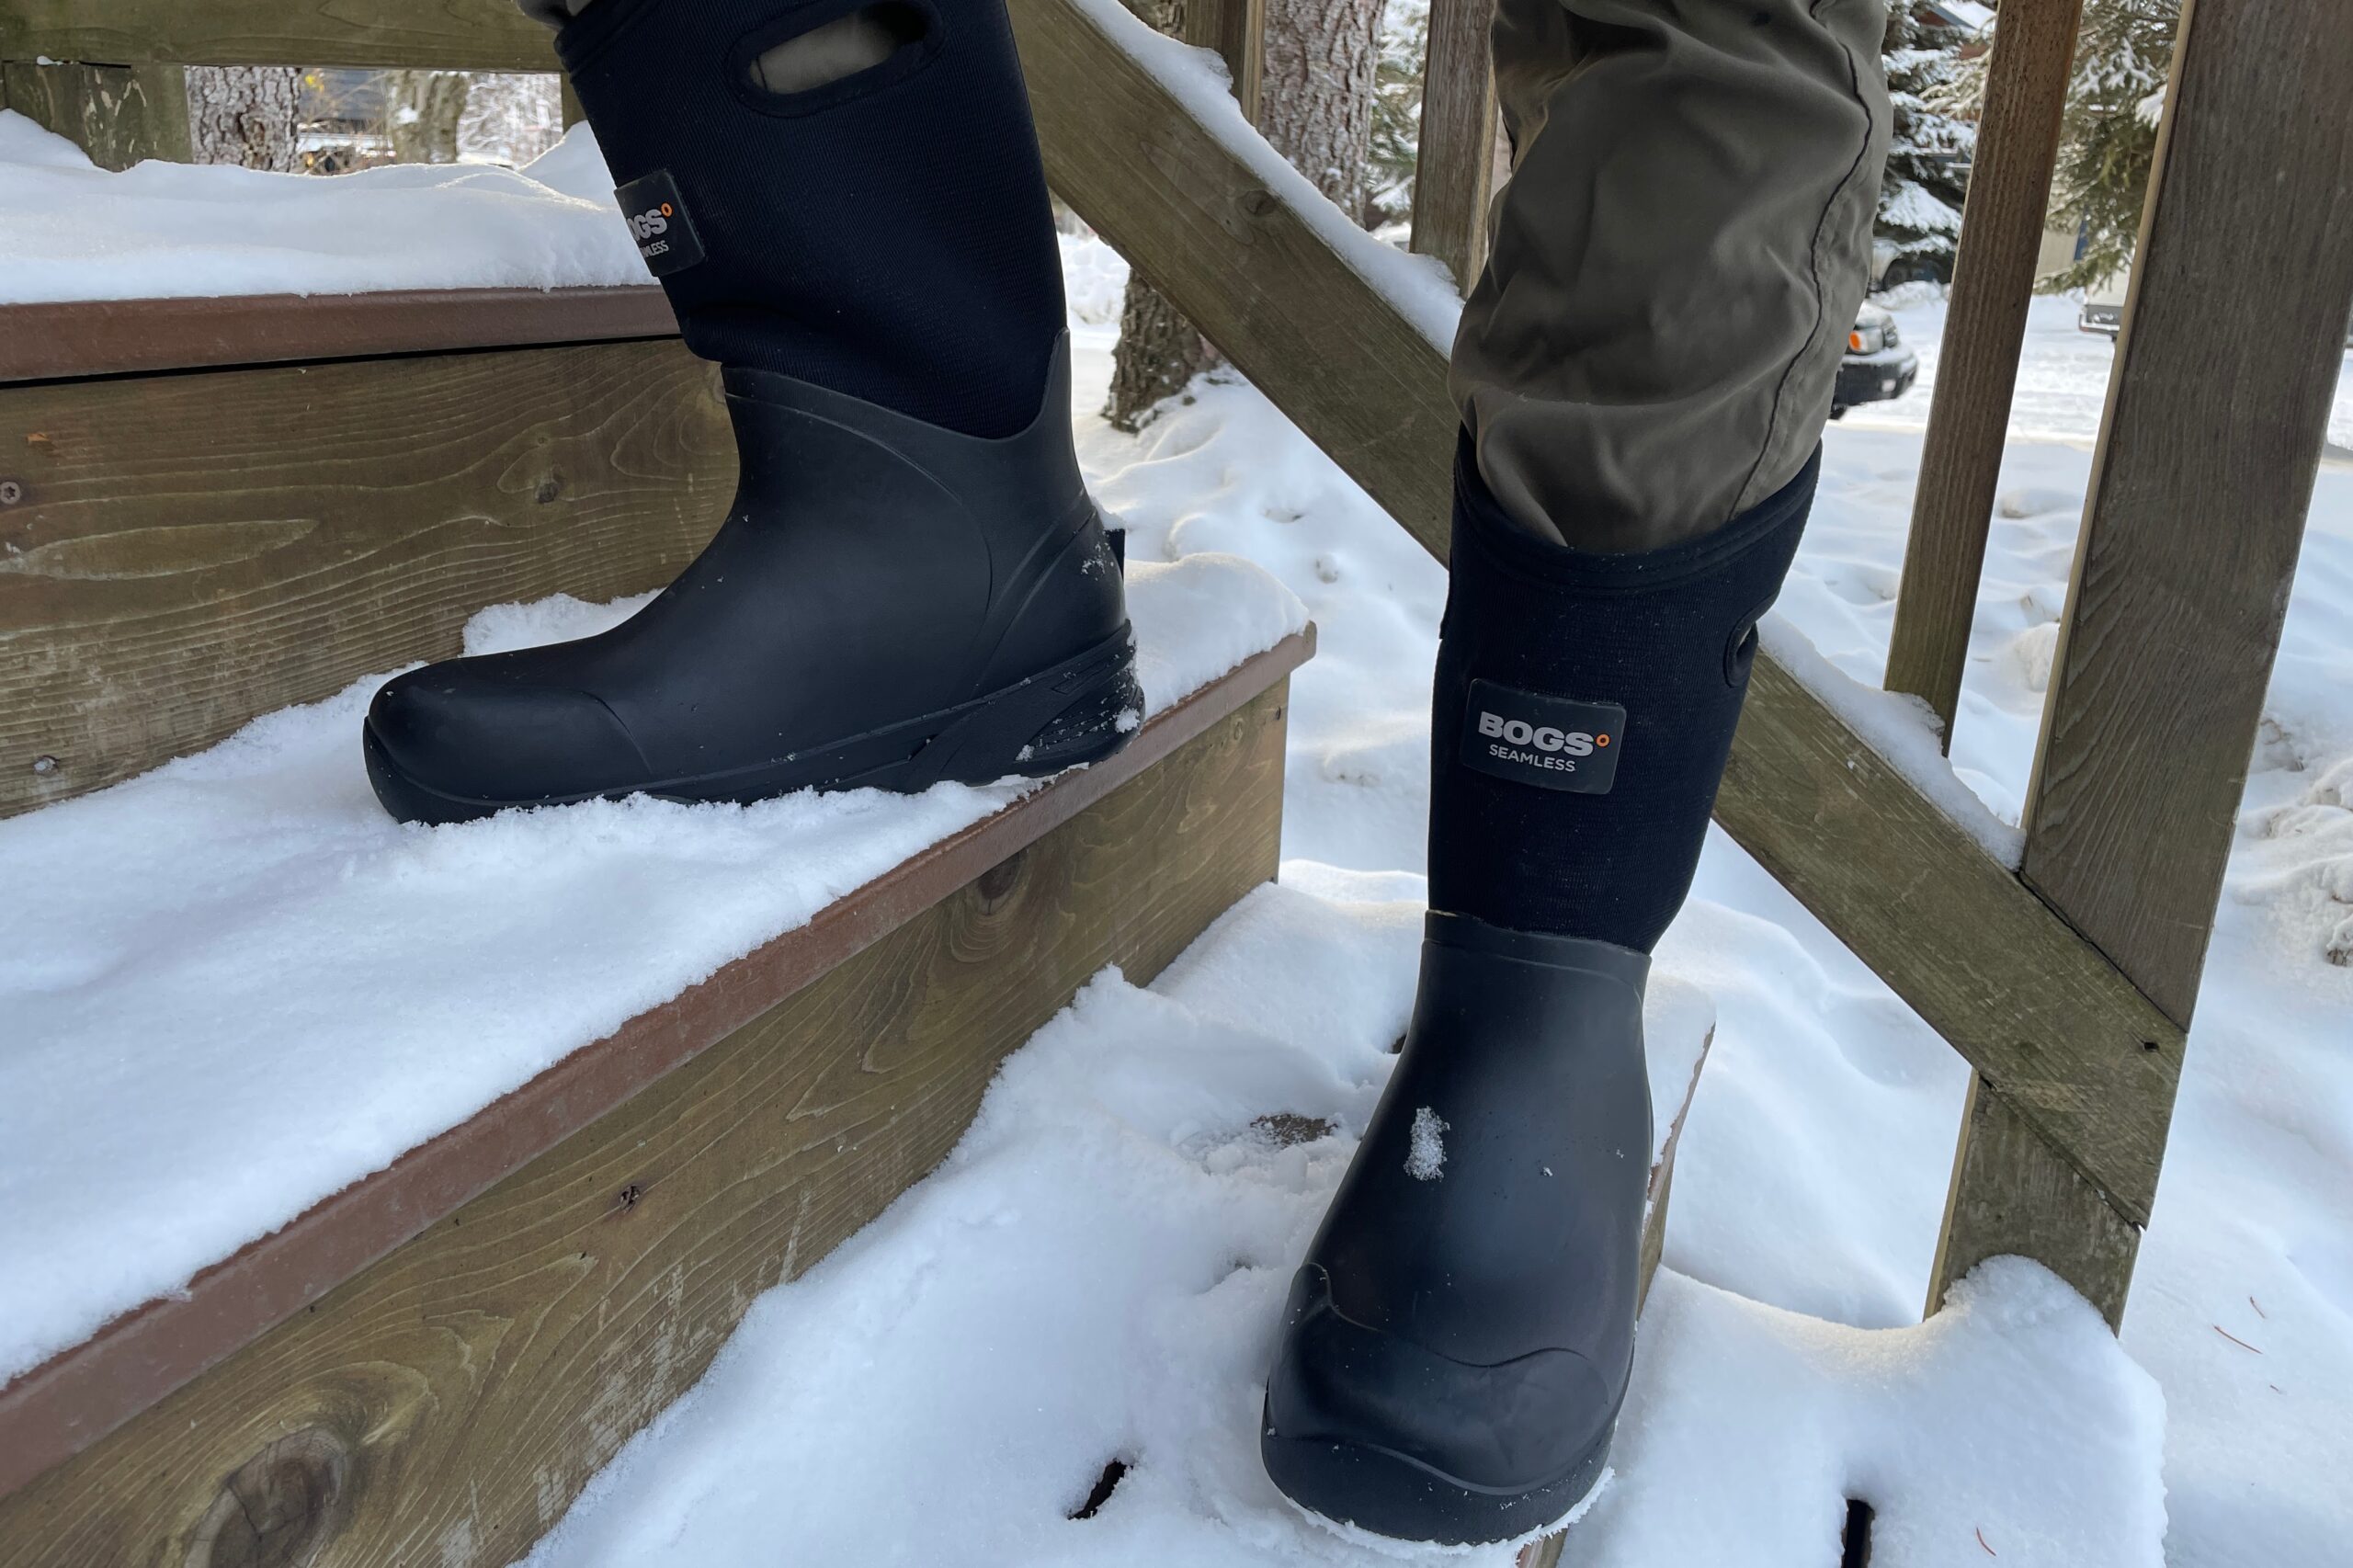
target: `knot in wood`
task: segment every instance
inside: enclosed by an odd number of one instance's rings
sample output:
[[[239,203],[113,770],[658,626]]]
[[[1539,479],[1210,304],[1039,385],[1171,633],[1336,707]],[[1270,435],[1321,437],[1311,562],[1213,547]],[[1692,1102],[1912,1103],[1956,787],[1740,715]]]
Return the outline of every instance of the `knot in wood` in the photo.
[[[349,1516],[350,1452],[339,1437],[315,1426],[275,1440],[230,1475],[192,1538],[184,1568],[310,1568],[320,1561]]]

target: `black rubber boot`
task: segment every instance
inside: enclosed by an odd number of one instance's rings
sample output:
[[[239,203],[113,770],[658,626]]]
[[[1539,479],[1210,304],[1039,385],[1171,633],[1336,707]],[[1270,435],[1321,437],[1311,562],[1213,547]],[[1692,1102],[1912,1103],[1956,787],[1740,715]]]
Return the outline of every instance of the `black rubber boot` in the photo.
[[[881,64],[801,92],[769,91],[762,57],[857,7],[762,0],[600,0],[558,35],[558,48],[620,187],[620,200],[696,352],[721,362],[742,469],[732,513],[699,559],[653,603],[613,631],[575,642],[439,664],[391,681],[372,703],[362,738],[370,778],[384,806],[402,820],[459,821],[501,809],[641,793],[688,801],[749,801],[804,788],[902,790],[1048,773],[1117,751],[1142,716],[1118,558],[1082,481],[1072,445],[1059,258],[1025,94],[1000,0],[892,0],[866,7],[898,46]]]
[[[1755,626],[1784,578],[1812,496],[1815,469],[1714,535],[1653,554],[1596,557],[1539,540],[1501,517],[1466,461],[1459,466],[1450,593],[1435,688],[1429,916],[1415,1014],[1392,1076],[1294,1284],[1265,1403],[1261,1452],[1276,1486],[1307,1510],[1389,1537],[1459,1544],[1505,1540],[1548,1528],[1576,1507],[1602,1475],[1631,1364],[1652,1127],[1641,1021],[1649,952],[1688,892],[1754,656]]]

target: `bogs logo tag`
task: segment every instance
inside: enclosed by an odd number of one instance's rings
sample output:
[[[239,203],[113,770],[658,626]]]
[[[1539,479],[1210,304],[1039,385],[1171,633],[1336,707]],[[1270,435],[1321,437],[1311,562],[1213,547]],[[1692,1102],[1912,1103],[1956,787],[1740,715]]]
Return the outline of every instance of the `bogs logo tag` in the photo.
[[[1495,776],[1536,786],[1574,792],[1603,793],[1611,789],[1626,722],[1625,710],[1617,704],[1580,702],[1475,680],[1470,688],[1461,756],[1465,765]]]
[[[669,275],[703,260],[706,256],[675,182],[666,170],[648,175],[620,188],[615,194],[642,256],[655,277]]]

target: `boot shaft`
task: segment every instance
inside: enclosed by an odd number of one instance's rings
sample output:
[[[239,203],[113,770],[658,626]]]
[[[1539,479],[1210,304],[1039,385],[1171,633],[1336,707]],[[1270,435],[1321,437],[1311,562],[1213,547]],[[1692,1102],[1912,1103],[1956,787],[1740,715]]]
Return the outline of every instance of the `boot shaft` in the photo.
[[[1025,89],[1002,0],[826,0],[796,6],[774,0],[598,0],[560,31],[556,46],[605,155],[641,250],[674,303],[688,347],[706,359],[795,377],[971,436],[1001,437],[1024,429],[1037,410],[1063,316],[1058,245]],[[774,91],[761,60],[815,28],[864,11],[894,43],[881,62],[801,91]]]

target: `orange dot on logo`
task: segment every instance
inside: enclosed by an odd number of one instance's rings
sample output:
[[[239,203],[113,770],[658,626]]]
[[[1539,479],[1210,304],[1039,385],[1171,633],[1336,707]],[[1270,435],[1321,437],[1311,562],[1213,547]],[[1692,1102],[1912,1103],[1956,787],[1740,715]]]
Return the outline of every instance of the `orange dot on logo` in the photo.
[[[1597,746],[1606,747],[1610,744],[1610,737],[1605,733],[1596,735],[1596,743]]]
[[[673,216],[673,209],[670,203],[665,202],[661,204],[660,210],[665,217]]]

